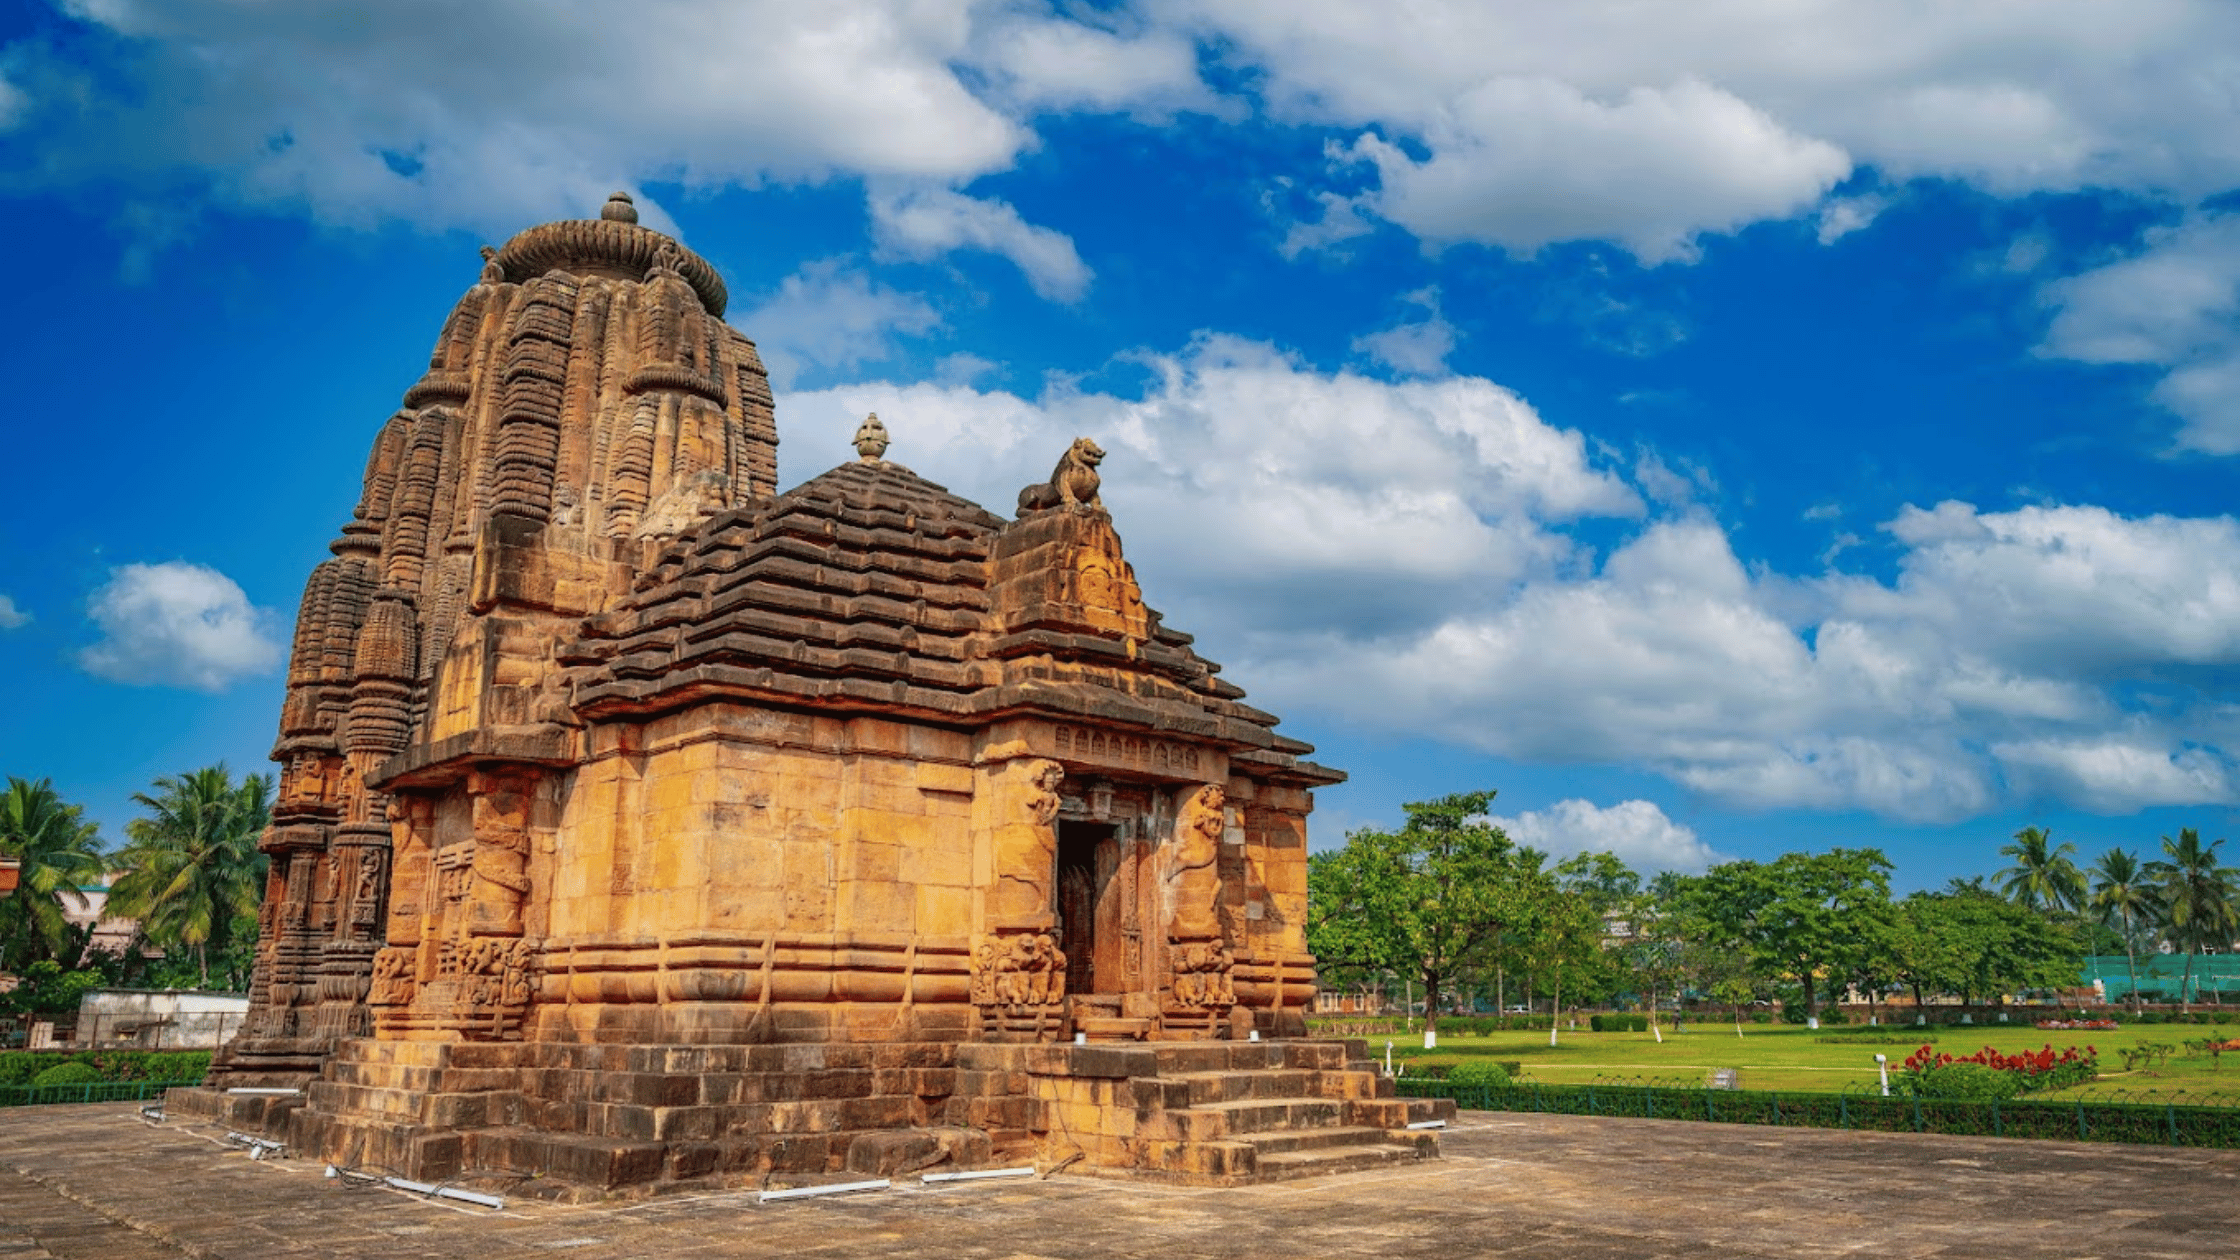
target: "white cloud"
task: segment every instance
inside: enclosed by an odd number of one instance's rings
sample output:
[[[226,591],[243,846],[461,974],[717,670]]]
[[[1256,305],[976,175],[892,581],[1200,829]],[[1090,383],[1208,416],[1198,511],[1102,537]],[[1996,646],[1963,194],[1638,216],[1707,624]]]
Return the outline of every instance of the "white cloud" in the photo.
[[[1290,224],[1278,246],[1279,253],[1286,259],[1295,259],[1300,253],[1328,250],[1343,242],[1372,233],[1376,229],[1367,212],[1374,206],[1374,193],[1349,196],[1326,191],[1313,194],[1313,198],[1321,208],[1321,216],[1313,221],[1298,221]]]
[[[253,607],[240,587],[220,572],[201,565],[175,561],[158,564],[129,564],[111,570],[110,580],[91,595],[87,612],[104,637],[78,653],[80,667],[99,677],[127,684],[178,686],[217,692],[238,679],[272,670],[280,661],[280,648],[262,629],[272,621],[270,612]]]
[[[509,0],[464,6],[433,0],[397,0],[372,7],[346,0],[244,6],[229,0],[71,0],[71,12],[133,41],[119,72],[134,90],[121,96],[53,56],[30,69],[73,90],[40,95],[97,101],[99,108],[34,113],[46,129],[35,177],[60,183],[134,171],[206,170],[223,197],[250,205],[301,207],[322,221],[356,226],[389,218],[507,231],[555,215],[593,213],[611,187],[659,177],[701,187],[847,175],[962,180],[1005,168],[1034,137],[1020,119],[979,98],[959,74],[975,55],[986,6],[967,0],[872,0],[838,7],[768,0],[623,0],[565,5]]]
[[[1633,87],[1611,103],[1591,99],[1571,85],[1539,77],[1484,82],[1458,97],[1426,137],[1433,154],[1421,162],[1374,134],[1362,135],[1353,152],[1380,172],[1377,212],[1433,243],[1476,241],[1526,255],[1556,241],[1605,238],[1622,244],[1647,263],[1693,258],[1698,233],[1732,231],[1757,219],[1788,217],[1812,205],[1851,171],[1848,157],[1833,145],[1796,135],[1734,95],[1689,78],[1667,87]]]
[[[859,384],[787,397],[789,475],[799,477],[845,459],[845,439],[865,410],[877,410],[895,436],[891,456],[1000,509],[1079,433],[1106,445],[1104,494],[1153,600],[1276,710],[1457,743],[1521,761],[1642,767],[1731,806],[1871,811],[1892,818],[1948,821],[2040,798],[2107,813],[2178,801],[2240,801],[2240,708],[2219,697],[2240,653],[2240,521],[2124,515],[2081,504],[1985,511],[1959,501],[1907,507],[1881,526],[1892,577],[1837,569],[1795,577],[1744,563],[1723,527],[1679,490],[1686,479],[1649,451],[1619,470],[1495,383],[1470,376],[1393,382],[1315,370],[1261,343],[1207,334],[1180,353],[1139,356],[1150,378],[1138,398],[1052,385],[1035,399],[953,385]],[[1575,526],[1596,517],[1622,532],[1607,552],[1584,544]]]
[[[1093,274],[1079,257],[1069,236],[1025,222],[1014,207],[1000,200],[976,198],[943,188],[875,189],[869,199],[874,234],[883,254],[920,259],[963,248],[994,253],[1018,265],[1037,294],[1053,301],[1075,302],[1085,294]]]
[[[775,386],[786,389],[808,368],[843,369],[884,359],[893,353],[897,335],[918,336],[934,330],[941,323],[938,313],[925,300],[881,284],[843,259],[826,259],[806,264],[782,281],[777,292],[734,321],[761,334],[758,346]]]
[[[1457,329],[1441,313],[1437,287],[1429,287],[1403,295],[1402,302],[1422,308],[1423,319],[1402,322],[1354,339],[1353,349],[1399,373],[1412,376],[1434,377],[1447,373],[1446,359],[1457,343]]]
[[[1655,258],[1685,257],[1693,236],[1808,210],[1842,170],[1871,164],[1896,184],[1915,177],[1959,179],[2000,195],[2106,187],[2191,201],[2240,184],[2240,137],[2230,125],[2228,49],[2240,42],[2240,10],[2216,0],[2143,0],[2118,6],[2087,0],[1893,5],[1866,0],[1720,0],[1656,7],[1620,0],[1571,0],[1561,5],[1442,0],[1369,6],[1350,0],[1151,0],[1154,11],[1214,42],[1276,120],[1375,130],[1388,145],[1371,149],[1386,172],[1381,212],[1432,240],[1478,240],[1521,251],[1550,240],[1611,239]]]
[[[1203,628],[1213,617],[1266,625],[1266,610],[1312,602],[1314,627],[1419,624],[1454,594],[1475,600],[1485,589],[1569,562],[1574,545],[1541,522],[1641,512],[1640,499],[1620,478],[1591,464],[1581,435],[1546,425],[1521,398],[1476,377],[1390,384],[1349,372],[1319,373],[1263,343],[1207,335],[1179,354],[1143,356],[1152,383],[1139,401],[1054,386],[1036,401],[954,385],[852,385],[784,399],[794,436],[781,451],[789,478],[805,477],[845,458],[845,438],[864,411],[878,411],[893,435],[892,458],[1000,509],[1009,508],[1020,486],[1042,478],[1073,436],[1093,433],[1107,448],[1104,495],[1156,581],[1179,583],[1187,601],[1173,609]]]
[[[1822,205],[1818,218],[1817,237],[1820,244],[1827,245],[1845,236],[1868,227],[1890,205],[1889,198],[1878,194],[1865,194],[1856,196],[1831,198]]]
[[[998,21],[981,44],[978,66],[996,81],[999,95],[1022,107],[1135,113],[1156,119],[1181,108],[1226,114],[1229,110],[1199,79],[1194,42],[1175,30],[1146,29],[1127,35],[1074,22],[1016,13],[1007,21]]]
[[[32,621],[32,615],[18,608],[11,597],[0,593],[0,630],[10,630],[22,627]]]
[[[1636,798],[1603,808],[1583,799],[1566,799],[1541,810],[1492,819],[1512,840],[1560,859],[1583,852],[1611,852],[1636,870],[1698,873],[1727,858],[1700,840],[1692,829],[1669,818],[1657,804]]]
[[[2175,443],[2180,448],[2222,455],[2240,453],[2240,214],[2194,214],[2177,224],[2149,231],[2137,255],[2045,285],[2042,296],[2057,310],[2041,346],[2042,353],[2093,363],[2140,363],[2169,369],[2150,396],[2182,419]]]
[[[28,95],[4,77],[0,77],[0,131],[10,130],[28,110],[30,102]]]

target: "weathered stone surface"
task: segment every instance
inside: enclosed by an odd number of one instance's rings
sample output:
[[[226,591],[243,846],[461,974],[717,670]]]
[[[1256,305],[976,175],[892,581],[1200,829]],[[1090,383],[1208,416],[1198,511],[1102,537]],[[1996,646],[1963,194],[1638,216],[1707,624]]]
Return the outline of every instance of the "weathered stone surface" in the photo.
[[[532,227],[494,252],[444,325],[425,375],[376,438],[357,512],[306,586],[275,757],[283,764],[265,928],[247,1030],[220,1058],[211,1085],[305,1085],[303,1105],[269,1110],[297,1145],[437,1176],[480,1161],[563,1170],[592,1187],[789,1168],[823,1172],[946,1117],[1031,1144],[1078,1120],[1101,1134],[1088,1157],[1110,1167],[1161,1169],[1164,1147],[1096,1110],[1135,1113],[1117,1062],[1154,1077],[1170,1068],[1114,1044],[1300,1036],[1314,981],[1303,933],[1310,789],[1336,780],[1146,606],[1099,493],[1101,449],[1082,438],[1008,521],[885,459],[892,437],[874,416],[855,435],[860,458],[777,495],[773,401],[753,345],[723,324],[724,286],[707,262],[646,227],[619,193],[598,219]],[[1257,1148],[1172,1136],[1171,1170],[1227,1180],[1252,1172]],[[954,1048],[975,1041],[1048,1044],[1057,1057],[1000,1077],[958,1070]],[[1359,1127],[1346,1109],[1306,1109],[1333,1131]]]
[[[0,1128],[0,1255],[71,1260],[453,1257],[492,1260],[859,1255],[909,1260],[970,1256],[1112,1260],[1139,1256],[1415,1258],[1446,1260],[1459,1255],[1609,1260],[1891,1256],[2035,1260],[2040,1257],[2226,1257],[2240,1223],[2240,1152],[1523,1114],[1464,1113],[1441,1158],[1318,1180],[1209,1190],[1127,1185],[1072,1174],[924,1188],[907,1180],[888,1192],[759,1205],[755,1188],[619,1204],[563,1205],[537,1201],[550,1183],[497,1177],[478,1183],[507,1197],[498,1213],[388,1192],[343,1190],[302,1157],[257,1163],[180,1126],[141,1127],[128,1104],[17,1109]],[[680,1155],[715,1160],[707,1147],[678,1147]]]

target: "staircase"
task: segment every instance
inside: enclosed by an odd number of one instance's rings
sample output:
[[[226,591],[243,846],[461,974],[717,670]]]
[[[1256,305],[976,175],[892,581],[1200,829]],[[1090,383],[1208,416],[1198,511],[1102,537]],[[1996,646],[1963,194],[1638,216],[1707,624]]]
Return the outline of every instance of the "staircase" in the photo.
[[[1081,1171],[1152,1177],[1194,1184],[1229,1185],[1358,1171],[1438,1156],[1438,1131],[1408,1125],[1451,1120],[1456,1111],[1449,1100],[1396,1098],[1360,1041],[1201,1041],[1103,1045],[972,1045],[959,1047],[957,1092],[950,1101],[951,1122],[995,1129],[999,1151],[1027,1127],[1045,1159],[1061,1160],[1078,1151]]]
[[[1158,1166],[1225,1182],[1268,1181],[1355,1171],[1438,1156],[1437,1130],[1408,1128],[1410,1124],[1452,1120],[1455,1106],[1448,1100],[1396,1098],[1360,1042],[1255,1043],[1203,1042],[1165,1044],[1154,1049],[1160,1073],[1147,1092],[1138,1081],[1138,1094],[1154,1093],[1159,1114],[1148,1128],[1163,1122],[1173,1137],[1153,1140],[1147,1152]]]

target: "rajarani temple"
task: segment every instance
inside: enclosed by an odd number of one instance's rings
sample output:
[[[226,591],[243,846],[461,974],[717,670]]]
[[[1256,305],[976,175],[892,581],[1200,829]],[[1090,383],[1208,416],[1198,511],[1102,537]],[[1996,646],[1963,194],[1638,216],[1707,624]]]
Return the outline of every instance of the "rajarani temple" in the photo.
[[[723,323],[725,284],[705,260],[646,226],[620,193],[597,219],[538,225],[496,249],[444,324],[427,369],[374,440],[359,507],[305,587],[274,758],[283,766],[250,1018],[200,1090],[175,1092],[170,1107],[283,1136],[298,1154],[430,1179],[500,1174],[595,1192],[637,1185],[1024,1161],[1220,1183],[1310,1173],[1435,1154],[1426,1121],[1452,1105],[1394,1098],[1358,1044],[1306,1039],[1315,974],[1303,937],[1311,789],[1338,781],[1145,605],[1099,491],[1101,449],[1081,438],[1007,520],[887,460],[888,432],[874,416],[855,435],[860,458],[778,494],[773,399],[753,343]]]

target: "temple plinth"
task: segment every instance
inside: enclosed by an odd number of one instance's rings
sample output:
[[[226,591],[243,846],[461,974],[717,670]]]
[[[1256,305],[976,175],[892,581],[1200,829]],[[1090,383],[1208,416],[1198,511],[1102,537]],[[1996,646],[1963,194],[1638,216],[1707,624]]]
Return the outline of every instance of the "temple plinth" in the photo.
[[[703,259],[645,227],[619,193],[600,219],[533,227],[486,256],[482,276],[446,321],[427,371],[376,438],[358,510],[306,587],[275,758],[284,766],[251,1017],[202,1092],[174,1103],[258,1124],[323,1157],[442,1178],[466,1168],[513,1168],[595,1188],[783,1171],[869,1170],[1076,1151],[1089,1167],[1228,1181],[1420,1155],[1430,1144],[1354,1046],[1303,1041],[1315,974],[1305,947],[1306,831],[1312,788],[1338,781],[1146,606],[1098,490],[1101,449],[1082,438],[1006,520],[884,458],[892,438],[874,416],[855,435],[860,458],[778,495],[772,398],[753,344],[723,323],[724,285]],[[306,1102],[228,1100],[224,1087],[293,1085]]]

